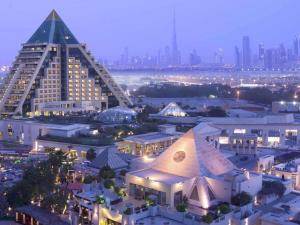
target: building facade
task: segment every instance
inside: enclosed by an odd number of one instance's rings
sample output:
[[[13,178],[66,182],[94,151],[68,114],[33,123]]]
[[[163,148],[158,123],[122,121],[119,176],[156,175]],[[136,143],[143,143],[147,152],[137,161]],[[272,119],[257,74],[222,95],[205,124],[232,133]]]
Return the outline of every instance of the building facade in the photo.
[[[100,110],[106,109],[118,105],[130,105],[131,101],[129,99],[103,66],[97,63],[84,44],[79,43],[75,37],[55,11],[52,11],[46,19],[32,36],[23,46],[12,66],[11,70],[5,79],[0,89],[0,110],[1,114],[10,115],[39,115],[43,110],[43,105],[50,102],[71,101],[92,101],[94,106]]]

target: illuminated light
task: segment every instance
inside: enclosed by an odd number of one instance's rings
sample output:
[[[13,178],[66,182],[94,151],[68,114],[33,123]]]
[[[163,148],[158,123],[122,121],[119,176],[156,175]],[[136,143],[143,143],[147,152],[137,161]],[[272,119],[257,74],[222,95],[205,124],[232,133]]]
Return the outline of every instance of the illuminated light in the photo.
[[[286,103],[284,101],[280,101],[281,106],[282,105]]]
[[[183,182],[180,182],[175,185],[179,188],[181,188],[183,186]]]
[[[151,181],[151,183],[152,185],[157,187],[160,186],[160,183],[155,181]]]
[[[143,179],[139,177],[136,177],[136,181],[141,182],[143,181]]]
[[[144,155],[146,156],[143,156],[143,160],[146,162],[154,161],[152,160],[154,159],[147,157],[149,156]]]

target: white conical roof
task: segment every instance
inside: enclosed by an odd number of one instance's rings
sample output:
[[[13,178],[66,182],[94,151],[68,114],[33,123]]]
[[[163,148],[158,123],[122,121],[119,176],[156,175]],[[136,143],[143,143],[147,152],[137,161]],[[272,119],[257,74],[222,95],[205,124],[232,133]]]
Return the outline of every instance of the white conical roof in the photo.
[[[173,102],[170,103],[163,109],[158,113],[158,115],[165,116],[171,116],[182,117],[187,115],[185,111],[181,109],[181,108],[177,103]]]
[[[211,125],[207,123],[203,123],[190,130],[179,139],[164,152],[156,159],[152,168],[158,170],[168,173],[186,177],[204,177],[202,176],[213,177],[218,176],[230,172],[235,168],[233,164],[220,153],[213,145],[214,144],[207,141],[207,137],[220,134],[220,130],[211,126]]]

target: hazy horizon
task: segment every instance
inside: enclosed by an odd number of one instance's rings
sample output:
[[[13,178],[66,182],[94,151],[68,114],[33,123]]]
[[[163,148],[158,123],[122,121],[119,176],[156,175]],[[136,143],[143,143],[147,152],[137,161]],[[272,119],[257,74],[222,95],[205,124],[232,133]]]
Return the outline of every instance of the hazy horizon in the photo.
[[[213,57],[213,52],[220,48],[224,49],[224,62],[233,62],[233,49],[235,45],[241,46],[242,35],[249,35],[253,52],[257,52],[257,44],[261,42],[267,47],[275,47],[282,43],[289,47],[292,43],[293,38],[300,33],[298,22],[300,18],[300,1],[294,0],[281,1],[267,0],[247,0],[243,1],[235,0],[225,0],[221,2],[217,0],[204,1],[200,0],[191,0],[187,1],[179,0],[154,0],[150,1],[142,0],[114,0],[106,1],[92,0],[88,1],[72,0],[61,1],[57,0],[45,0],[41,1],[35,0],[20,1],[14,0],[2,0],[0,4],[1,8],[0,19],[1,38],[0,47],[0,64],[10,64],[14,59],[22,43],[26,42],[46,17],[52,9],[56,10],[80,42],[86,43],[96,58],[117,59],[125,47],[129,47],[129,55],[156,54],[158,49],[171,44],[173,9],[176,13],[178,45],[185,61],[187,54],[195,48],[204,61],[211,61]]]

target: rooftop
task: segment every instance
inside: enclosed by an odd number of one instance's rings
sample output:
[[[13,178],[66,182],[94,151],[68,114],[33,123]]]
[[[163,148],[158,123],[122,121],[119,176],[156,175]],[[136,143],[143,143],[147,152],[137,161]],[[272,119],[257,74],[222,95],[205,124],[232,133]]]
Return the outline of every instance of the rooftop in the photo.
[[[262,220],[267,221],[281,225],[292,225],[299,224],[300,222],[299,214],[300,212],[300,198],[299,194],[295,193],[290,193],[279,200],[281,201],[276,201],[275,205],[264,214],[261,217]]]
[[[187,180],[191,178],[189,178],[172,174],[149,168],[150,169],[138,170],[140,171],[129,172],[130,176],[131,175],[145,179],[149,179],[150,181],[162,183],[170,185],[186,181]]]
[[[124,168],[128,166],[128,163],[123,160],[115,151],[114,149],[110,148],[106,148],[94,159],[90,165],[90,166],[95,168],[100,169],[106,166],[108,166],[113,169],[115,170],[116,169]]]
[[[55,10],[53,10],[44,21],[32,36],[27,42],[26,44],[39,44],[44,43],[63,44],[79,44],[79,43],[75,37],[68,28],[60,17]]]
[[[17,212],[24,213],[31,216],[37,220],[38,220],[40,224],[47,225],[54,225],[52,224],[59,225],[68,225],[70,224],[64,221],[57,215],[53,213],[50,213],[46,211],[39,207],[32,205],[28,205],[26,206],[20,207],[16,209]]]
[[[294,119],[293,114],[289,114],[285,115],[274,115],[276,116],[271,115],[263,117],[255,118],[243,118],[223,117],[203,117],[198,120],[200,122],[211,122],[217,125],[229,125],[233,124],[238,125],[254,125],[259,124],[257,125],[270,124],[294,124],[296,123]]]
[[[176,137],[176,138],[183,134],[181,132],[177,132],[170,134],[159,132],[152,132],[150,133],[142,134],[138,135],[130,136],[123,139],[127,141],[132,141],[145,144],[147,143],[156,142],[160,140],[172,139]]]

